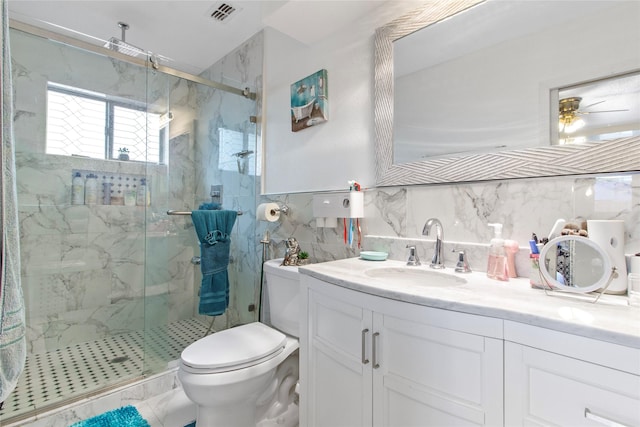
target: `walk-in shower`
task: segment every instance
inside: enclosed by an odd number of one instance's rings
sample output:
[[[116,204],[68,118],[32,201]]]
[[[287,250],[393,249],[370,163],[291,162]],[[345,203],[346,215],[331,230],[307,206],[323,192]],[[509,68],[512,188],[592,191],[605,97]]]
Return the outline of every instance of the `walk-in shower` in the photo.
[[[27,367],[17,387],[0,411],[0,424],[6,424],[165,370],[169,362],[178,358],[182,349],[205,333],[210,319],[196,314],[200,269],[189,261],[198,254],[197,238],[188,216],[167,216],[168,209],[189,210],[208,200],[210,185],[225,185],[223,207],[254,213],[259,179],[255,164],[239,174],[233,153],[244,150],[258,153],[259,128],[249,118],[258,114],[255,98],[257,76],[261,74],[262,53],[254,42],[252,69],[236,70],[237,61],[221,61],[200,76],[191,76],[159,64],[156,70],[146,57],[129,58],[101,47],[57,39],[53,34],[13,21],[10,37],[15,96],[15,139],[23,289],[27,316]],[[234,229],[230,269],[231,306],[214,329],[255,320],[256,313],[249,310],[259,279],[259,257],[255,234],[254,214],[240,216]],[[71,204],[72,176],[93,174],[98,183],[97,204]],[[88,123],[109,117],[107,137],[95,138]],[[127,197],[144,184],[150,197],[143,204]],[[209,80],[214,73],[241,83],[238,89]],[[76,111],[95,113],[90,119],[74,120]],[[78,135],[82,149],[67,142],[70,135]],[[117,160],[125,147],[129,160]],[[64,100],[53,106],[52,99]]]

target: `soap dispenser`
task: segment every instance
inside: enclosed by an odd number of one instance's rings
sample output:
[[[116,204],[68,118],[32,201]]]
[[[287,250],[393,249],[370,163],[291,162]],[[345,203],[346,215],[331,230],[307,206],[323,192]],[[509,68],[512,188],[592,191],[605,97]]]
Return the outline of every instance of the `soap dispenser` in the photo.
[[[505,243],[502,237],[502,224],[496,223],[490,223],[487,225],[494,228],[494,237],[490,243],[487,270],[487,276],[490,278],[503,281],[508,281],[509,277],[507,263],[507,259],[504,245]]]

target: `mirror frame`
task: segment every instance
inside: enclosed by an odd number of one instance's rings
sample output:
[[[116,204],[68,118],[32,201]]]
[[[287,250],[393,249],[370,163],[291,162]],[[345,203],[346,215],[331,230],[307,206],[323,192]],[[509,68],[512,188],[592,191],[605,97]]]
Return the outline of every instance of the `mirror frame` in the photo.
[[[611,278],[613,264],[612,263],[610,257],[602,247],[592,240],[586,237],[573,235],[564,235],[555,238],[546,243],[540,252],[539,261],[539,269],[540,273],[545,280],[555,288],[552,290],[575,293],[587,293],[595,291],[604,287]],[[575,241],[583,243],[592,248],[603,258],[603,275],[592,285],[581,287],[566,286],[557,281],[556,278],[551,276],[544,266],[544,261],[548,252],[555,250],[558,242]]]
[[[620,172],[640,171],[640,137],[623,138],[604,142],[537,147],[526,149],[426,160],[402,164],[393,164],[393,113],[394,97],[393,42],[411,33],[485,1],[481,0],[437,0],[422,8],[409,13],[376,30],[375,36],[374,121],[376,144],[376,186],[389,186],[465,182],[478,181]]]

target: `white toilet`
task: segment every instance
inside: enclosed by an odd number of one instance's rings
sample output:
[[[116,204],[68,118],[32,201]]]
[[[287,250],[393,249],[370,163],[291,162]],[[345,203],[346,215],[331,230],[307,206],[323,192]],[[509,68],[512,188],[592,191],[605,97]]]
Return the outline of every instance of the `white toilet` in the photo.
[[[258,404],[262,404],[272,396],[276,399],[282,393],[278,388],[276,373],[280,365],[298,349],[299,323],[298,319],[299,303],[299,275],[297,267],[280,266],[282,259],[269,260],[264,264],[263,323],[256,322],[221,331],[207,336],[191,344],[182,352],[178,376],[187,397],[197,405],[196,427],[238,427],[257,426],[256,411]],[[290,388],[291,377],[284,384]]]

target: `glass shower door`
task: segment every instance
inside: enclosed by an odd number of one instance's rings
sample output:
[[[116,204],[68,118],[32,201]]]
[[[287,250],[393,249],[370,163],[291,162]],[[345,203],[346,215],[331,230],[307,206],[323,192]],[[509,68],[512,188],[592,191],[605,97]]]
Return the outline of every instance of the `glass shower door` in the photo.
[[[140,377],[143,372],[145,225],[145,210],[131,204],[127,196],[147,174],[145,162],[115,160],[113,142],[126,139],[113,123],[120,124],[146,109],[146,67],[130,64],[13,29],[10,34],[15,95],[15,134],[22,269],[21,274],[27,321],[27,366],[22,378],[0,413],[2,421],[40,411]],[[72,204],[72,179],[77,173],[84,185],[83,195]],[[144,121],[137,129],[127,129],[130,138],[147,138]],[[92,150],[100,143],[103,149]]]

